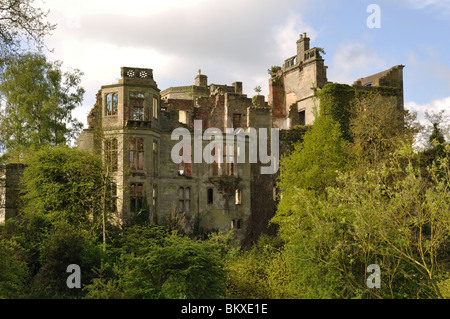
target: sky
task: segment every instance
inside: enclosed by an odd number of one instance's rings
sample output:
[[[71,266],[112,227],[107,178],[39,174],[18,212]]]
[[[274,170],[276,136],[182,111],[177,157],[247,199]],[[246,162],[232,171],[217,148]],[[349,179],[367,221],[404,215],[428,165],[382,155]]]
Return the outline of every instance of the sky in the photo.
[[[254,88],[260,85],[267,102],[269,74],[267,70],[272,66],[282,65],[284,60],[296,54],[296,41],[305,31],[311,39],[311,46],[324,48],[329,81],[350,84],[359,78],[380,72],[396,65],[405,65],[404,74],[405,108],[418,112],[419,119],[423,119],[424,111],[435,112],[445,109],[450,111],[450,0],[227,0],[167,0],[163,1],[115,0],[35,0],[35,6],[49,10],[48,20],[58,25],[51,35],[44,39],[51,52],[47,52],[48,60],[62,60],[64,68],[77,68],[84,72],[82,84],[86,91],[82,105],[74,111],[74,115],[85,124],[87,115],[95,102],[95,95],[102,85],[116,83],[120,77],[120,68],[124,66],[153,69],[154,79],[161,90],[174,86],[192,85],[199,69],[208,77],[208,83],[227,84],[242,81],[244,93],[251,97],[256,94]],[[379,24],[374,28],[369,27],[368,20],[372,21],[374,12],[367,9],[373,3],[380,9]]]

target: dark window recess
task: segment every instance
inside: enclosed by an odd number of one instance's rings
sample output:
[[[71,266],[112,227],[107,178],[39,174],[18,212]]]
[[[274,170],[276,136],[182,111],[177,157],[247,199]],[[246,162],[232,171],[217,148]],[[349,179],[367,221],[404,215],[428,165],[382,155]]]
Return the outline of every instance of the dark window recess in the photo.
[[[299,113],[299,125],[303,125],[302,126],[306,125],[306,114],[305,110],[301,111]]]
[[[158,170],[158,144],[157,142],[153,142],[153,173],[156,174],[157,174]]]
[[[130,186],[130,211],[133,212],[137,213],[141,211],[143,207],[143,184],[137,183],[132,183]]]
[[[130,166],[131,170],[143,170],[144,168],[144,142],[143,138],[134,138],[130,139]]]
[[[241,114],[233,114],[233,128],[241,128]]]
[[[214,200],[214,193],[213,189],[209,188],[207,191],[207,203],[209,204],[213,204]]]
[[[242,227],[242,219],[233,219],[231,224],[231,228],[234,229],[241,229]]]
[[[179,176],[192,176],[192,167],[191,163],[186,163],[183,161],[179,164],[178,165],[178,170]],[[183,147],[180,151],[180,156],[185,156],[189,158],[191,157],[191,148],[190,146],[186,148],[186,151]]]
[[[140,98],[130,98],[130,99],[131,119],[134,120],[139,121],[143,121],[144,119],[144,99]]]

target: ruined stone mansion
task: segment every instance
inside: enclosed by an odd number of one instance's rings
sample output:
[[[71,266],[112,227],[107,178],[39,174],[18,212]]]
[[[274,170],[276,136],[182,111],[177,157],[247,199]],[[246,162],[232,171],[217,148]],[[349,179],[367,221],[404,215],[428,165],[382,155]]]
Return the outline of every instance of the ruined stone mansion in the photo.
[[[163,224],[173,219],[177,220],[186,232],[191,232],[195,229],[214,230],[225,230],[234,229],[237,237],[247,242],[255,240],[261,232],[266,232],[269,219],[273,216],[276,208],[276,175],[261,175],[260,170],[262,163],[237,163],[229,158],[226,150],[217,155],[224,158],[222,163],[174,163],[171,158],[171,150],[178,141],[170,139],[174,128],[183,127],[193,132],[194,121],[201,121],[203,130],[210,128],[220,128],[224,133],[226,128],[276,128],[280,130],[289,130],[299,125],[311,125],[314,120],[313,108],[320,105],[314,94],[328,83],[327,70],[320,48],[310,47],[310,40],[306,33],[299,36],[296,55],[285,60],[281,67],[273,69],[269,83],[268,101],[262,94],[251,98],[243,93],[243,83],[237,81],[229,85],[208,83],[208,77],[199,71],[195,78],[194,83],[162,90],[158,87],[152,69],[129,67],[121,67],[121,77],[118,83],[101,86],[94,106],[88,116],[88,126],[80,135],[77,142],[78,148],[101,155],[114,182],[115,208],[122,223],[140,217],[154,224]],[[403,107],[403,66],[399,65],[375,75],[357,80],[353,85],[362,87],[379,86],[397,87],[401,93],[401,107]],[[0,179],[1,195],[0,222],[14,215],[13,203],[8,197],[16,195],[13,191],[16,179],[8,179],[13,173],[4,168]],[[183,152],[191,153],[193,149],[185,148]]]

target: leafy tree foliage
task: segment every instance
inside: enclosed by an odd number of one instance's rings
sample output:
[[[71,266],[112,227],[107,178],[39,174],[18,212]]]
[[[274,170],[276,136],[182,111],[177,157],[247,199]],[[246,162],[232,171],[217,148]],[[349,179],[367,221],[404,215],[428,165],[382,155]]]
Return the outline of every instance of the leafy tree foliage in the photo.
[[[117,252],[120,256],[115,265],[114,276],[108,279],[96,280],[93,285],[88,287],[88,297],[110,297],[98,290],[106,288],[115,296],[122,296],[126,298],[167,298],[171,299],[186,298],[216,298],[222,295],[225,273],[220,257],[220,248],[212,242],[206,241],[197,241],[168,232],[163,227],[139,226],[128,227]]]
[[[0,25],[0,56],[3,61],[5,57],[13,53],[17,53],[22,48],[24,41],[30,49],[33,46],[40,48],[44,47],[43,37],[55,29],[56,25],[50,23],[45,20],[48,13],[39,8],[34,7],[34,0],[0,0],[0,19],[2,22]]]
[[[92,228],[98,225],[92,224],[100,214],[100,202],[103,188],[107,186],[103,177],[102,162],[98,157],[89,153],[68,147],[62,146],[51,149],[45,149],[35,152],[27,161],[27,167],[24,172],[21,182],[24,188],[23,203],[22,211],[26,218],[41,217],[51,223],[60,220],[64,220],[75,226],[82,228]]]
[[[439,123],[433,123],[433,130],[429,138],[429,142],[431,146],[431,150],[434,154],[434,158],[439,158],[445,156],[445,147],[446,143],[445,138],[439,127]]]
[[[77,228],[64,221],[59,221],[54,225],[53,230],[40,245],[39,256],[40,267],[31,284],[30,296],[42,298],[59,298],[82,297],[84,292],[80,289],[68,289],[66,282],[69,275],[66,271],[68,265],[74,264],[79,265],[82,271],[81,280],[82,286],[89,284],[95,275],[93,269],[100,267],[101,263],[102,252],[92,233],[85,231],[81,231]]]
[[[279,234],[285,242],[283,254],[289,276],[288,291],[294,291],[303,298],[429,298],[442,297],[449,277],[447,247],[450,237],[450,206],[448,154],[439,158],[425,169],[420,168],[421,154],[413,151],[413,135],[416,131],[416,127],[391,99],[375,94],[365,94],[363,98],[354,101],[350,125],[351,140],[349,153],[341,153],[348,166],[331,166],[317,154],[329,154],[333,144],[324,137],[310,146],[309,134],[322,131],[334,132],[330,129],[324,130],[319,118],[310,132],[306,134],[303,142],[291,156],[282,159],[280,183],[283,193],[273,222],[279,225]],[[371,264],[379,264],[382,270],[382,288],[374,291],[366,286],[366,267]],[[320,188],[310,187],[318,175],[323,183]],[[323,171],[317,170],[315,174],[309,174],[316,161]],[[316,150],[308,154],[308,148]],[[333,160],[333,155],[325,158]],[[327,175],[328,167],[333,167]],[[337,164],[342,161],[330,161]]]
[[[350,124],[350,130],[353,141],[352,148],[355,158],[359,161],[359,165],[376,164],[380,163],[391,153],[404,143],[410,145],[413,141],[413,135],[415,132],[412,126],[405,122],[405,116],[404,111],[398,108],[396,97],[386,97],[376,93],[370,93],[362,96],[354,102],[353,110],[355,114],[352,118]]]
[[[347,159],[346,153],[348,146],[347,142],[343,140],[339,125],[329,115],[321,115],[316,120],[312,128],[304,134],[303,143],[297,143],[293,152],[288,156],[283,158],[281,162],[281,170],[280,179],[278,187],[282,190],[284,195],[280,203],[282,211],[284,207],[288,210],[290,205],[287,201],[291,196],[295,196],[298,188],[302,188],[312,190],[320,193],[324,192],[326,187],[335,180],[338,171],[344,169]]]
[[[270,237],[263,235],[254,246],[247,250],[243,250],[239,248],[231,249],[225,256],[226,269],[228,273],[228,277],[225,297],[231,299],[281,299],[294,298],[299,296],[289,290],[289,282],[293,279],[288,272],[287,261],[284,251],[283,243],[279,237]]]
[[[9,153],[22,153],[24,149],[39,148],[45,145],[59,145],[68,143],[81,130],[82,124],[72,116],[72,112],[83,100],[84,90],[80,85],[82,73],[78,70],[63,71],[61,67],[62,63],[58,61],[49,63],[44,55],[32,53],[28,53],[11,59],[5,69],[0,87],[0,91],[4,98],[3,107],[1,111],[0,128],[0,141]]]
[[[308,190],[299,189],[295,204],[291,206],[289,213],[279,212],[274,220],[280,225],[280,234],[286,242],[286,254],[290,255],[290,270],[299,277],[291,282],[297,286],[294,290],[303,291],[305,297],[324,298],[429,298],[442,297],[437,283],[448,275],[445,266],[448,261],[446,250],[450,237],[450,195],[448,173],[443,177],[435,174],[437,168],[430,168],[430,177],[422,176],[419,169],[414,166],[418,161],[410,150],[404,150],[390,157],[390,164],[374,169],[368,169],[362,177],[353,172],[341,174],[338,179],[339,184],[327,188],[328,200],[323,200]],[[383,282],[381,291],[368,289],[366,285],[366,267],[371,264],[379,264],[382,270]],[[440,169],[448,169],[448,159],[442,161]],[[405,158],[409,164],[403,165]]]
[[[25,256],[25,251],[15,239],[9,238],[0,238],[0,299],[13,298],[17,298],[21,296],[25,290],[27,282],[29,278],[29,271]]]

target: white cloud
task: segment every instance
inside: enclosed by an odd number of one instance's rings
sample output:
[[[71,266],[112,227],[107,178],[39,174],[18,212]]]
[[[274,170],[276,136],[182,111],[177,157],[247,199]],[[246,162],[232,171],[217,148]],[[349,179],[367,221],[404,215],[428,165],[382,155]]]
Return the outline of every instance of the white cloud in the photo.
[[[417,112],[418,116],[418,120],[422,123],[426,124],[425,112],[432,113],[437,113],[443,110],[449,112],[450,112],[450,97],[445,98],[437,99],[425,104],[419,104],[413,101],[405,102],[405,109]]]
[[[401,0],[408,6],[413,9],[419,10],[423,10],[424,9],[433,11],[445,16],[450,14],[450,0]]]
[[[299,39],[299,35],[306,32],[311,41],[315,41],[317,35],[317,31],[313,28],[305,23],[303,21],[300,15],[292,13],[290,13],[286,19],[283,24],[273,27],[272,32],[272,38],[273,38],[276,50],[272,52],[275,58],[279,59],[281,62],[290,57],[296,55],[297,49],[296,45],[296,41]]]
[[[446,137],[447,140],[450,140],[450,97],[444,97],[446,98],[437,99],[425,104],[419,104],[413,101],[405,102],[405,109],[417,113],[417,119],[419,123],[423,126],[424,130],[417,135],[415,145],[419,149],[423,149],[429,146],[429,142],[428,140],[433,128],[432,124],[426,117],[426,113],[432,116],[440,113],[442,111],[446,111],[441,118],[440,128]]]
[[[362,77],[377,73],[387,68],[386,62],[371,48],[362,43],[342,43],[338,48],[331,60],[328,71],[328,79],[333,82],[337,82],[349,84],[353,84],[353,82]]]
[[[49,20],[59,25],[52,36],[47,38],[47,46],[54,49],[54,53],[48,55],[51,60],[59,59],[63,61],[65,67],[80,68],[84,73],[82,85],[86,90],[83,106],[74,112],[77,117],[86,124],[86,116],[95,101],[95,95],[102,85],[114,83],[120,76],[120,66],[131,66],[152,68],[159,88],[164,89],[168,87],[193,84],[198,69],[202,69],[202,73],[208,75],[209,83],[228,84],[237,81],[243,81],[244,92],[250,96],[254,94],[254,86],[261,85],[263,94],[268,95],[268,78],[267,69],[272,65],[278,65],[296,52],[296,41],[300,33],[307,32],[313,39],[316,33],[302,21],[301,16],[286,12],[300,11],[304,6],[305,0],[230,0],[226,2],[218,0],[186,0],[146,1],[128,0],[125,6],[123,1],[113,0],[70,0],[66,1],[54,0],[45,0],[42,7],[50,9]]]
[[[193,7],[205,2],[211,1],[213,0],[191,0],[187,1],[183,0],[170,0],[160,1],[150,0],[146,1],[138,0],[127,0],[125,4],[122,0],[68,0],[64,1],[58,0],[42,0],[42,6],[45,7],[51,8],[53,12],[57,12],[69,17],[70,17],[77,13],[84,15],[98,15],[103,14],[112,15],[143,16],[149,16],[176,9]]]

